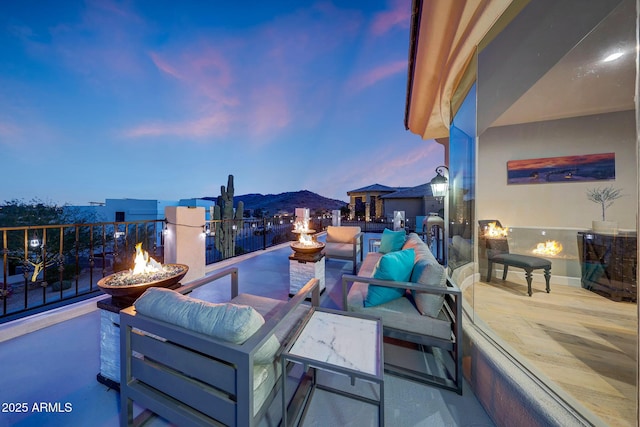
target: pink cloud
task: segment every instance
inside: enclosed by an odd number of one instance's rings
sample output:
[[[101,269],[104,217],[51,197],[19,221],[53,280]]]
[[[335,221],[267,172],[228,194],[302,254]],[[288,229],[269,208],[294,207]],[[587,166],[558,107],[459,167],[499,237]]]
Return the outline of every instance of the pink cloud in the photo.
[[[259,28],[255,34],[248,33],[245,40],[236,39],[199,41],[187,46],[181,45],[162,53],[152,52],[150,56],[154,64],[162,73],[171,77],[183,93],[182,100],[185,109],[197,116],[202,114],[201,110],[224,112],[226,119],[226,131],[233,124],[242,125],[235,130],[251,135],[255,141],[266,141],[264,137],[284,128],[292,122],[292,106],[299,97],[293,88],[296,77],[290,75],[288,52],[282,58],[270,48],[277,44]],[[171,125],[142,125],[133,131],[124,132],[128,137],[138,137],[167,134],[177,135],[179,129],[183,131],[182,136],[189,137],[203,136],[192,132],[191,126]],[[200,128],[203,133],[210,131],[210,136],[219,135],[217,128],[205,127]],[[238,48],[243,45],[265,47],[256,52],[246,49]],[[261,61],[260,56],[272,56],[271,61]],[[262,67],[246,66],[247,63],[252,64],[261,63]],[[259,43],[251,40],[260,39]]]
[[[371,25],[370,29],[373,35],[378,36],[384,34],[396,26],[403,28],[408,28],[411,16],[411,3],[403,0],[395,0],[392,5],[392,9],[380,13],[376,15]]]
[[[430,175],[437,165],[443,164],[443,151],[441,146],[433,141],[422,141],[416,138],[415,143],[411,138],[398,144],[391,142],[387,145],[388,149],[381,149],[359,158],[359,162],[355,162],[350,158],[345,159],[341,165],[338,158],[332,160],[332,170],[341,170],[340,174],[329,174],[325,177],[319,176],[314,176],[306,183],[309,187],[321,189],[321,194],[331,194],[340,199],[347,200],[346,191],[355,189],[376,183],[391,186],[415,186],[423,184],[430,180]],[[373,169],[370,165],[376,165]]]
[[[143,21],[134,13],[111,0],[91,0],[87,2],[90,7],[97,10],[101,8],[101,12],[105,12],[108,14],[117,15],[122,18],[139,23]]]
[[[309,84],[309,76],[314,74],[308,67],[314,67],[346,42],[355,38],[362,27],[363,19],[359,12],[337,8],[329,2],[319,2],[308,8],[299,8],[262,25],[245,29],[244,33],[222,37],[218,35],[177,41],[147,55],[161,75],[170,78],[169,84],[177,91],[181,109],[196,117],[205,117],[212,111],[226,113],[230,130],[251,136],[253,140],[265,142],[273,139],[277,133],[293,123],[304,126],[321,119],[327,101],[325,92],[320,89],[321,83]],[[179,124],[171,125],[165,123],[161,126],[144,124],[124,133],[130,137],[140,137],[148,135],[159,135],[163,132],[175,135],[176,129],[183,129],[186,136],[194,136],[190,129]]]
[[[201,43],[196,43],[185,50],[179,49],[177,53],[173,52],[162,54],[155,52],[150,53],[150,57],[157,68],[164,73],[169,75],[179,81],[190,93],[199,97],[204,96],[219,106],[224,105],[237,105],[238,101],[236,97],[230,94],[234,80],[233,66],[220,50]]]
[[[12,124],[4,122],[0,122],[0,136],[14,136],[19,135],[20,131],[18,127]]]
[[[175,68],[162,58],[161,59],[160,55],[154,52],[149,53],[149,54],[153,62],[159,70],[179,80],[183,80],[183,77]]]
[[[437,143],[428,144],[422,141],[416,140],[416,145],[413,149],[398,153],[393,151],[379,153],[379,157],[377,162],[380,166],[376,171],[377,175],[391,184],[387,185],[417,185],[422,184],[428,180],[424,170],[429,159],[434,158],[439,151]],[[422,182],[415,182],[416,179]],[[401,175],[397,171],[402,171]]]
[[[404,60],[391,62],[372,69],[366,73],[353,77],[350,81],[350,85],[353,90],[358,91],[373,85],[382,80],[399,73],[405,73],[407,70],[407,62]]]
[[[137,126],[124,132],[124,136],[133,138],[148,137],[169,136],[188,137],[197,139],[212,136],[221,136],[228,132],[230,119],[226,114],[222,113],[203,117],[194,120],[190,120],[172,123],[150,123]]]
[[[23,141],[22,129],[15,125],[11,123],[5,122],[0,122],[0,146],[15,148],[19,148]]]
[[[254,136],[267,135],[276,131],[284,128],[291,123],[292,119],[290,108],[285,89],[276,85],[272,85],[257,90],[252,98],[251,119],[251,124],[250,131]]]

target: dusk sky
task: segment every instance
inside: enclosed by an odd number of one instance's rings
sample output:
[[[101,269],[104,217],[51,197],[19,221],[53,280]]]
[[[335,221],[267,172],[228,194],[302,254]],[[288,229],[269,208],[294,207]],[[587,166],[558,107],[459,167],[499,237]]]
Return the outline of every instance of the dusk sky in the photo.
[[[110,198],[175,199],[218,195],[229,174],[234,174],[236,195],[251,193],[272,194],[306,189],[331,198],[347,200],[346,191],[376,183],[391,186],[413,186],[427,183],[435,174],[434,169],[443,162],[443,147],[403,129],[407,76],[411,0],[258,1],[127,1],[105,0],[76,1],[8,0],[0,2],[0,141],[2,175],[0,201],[38,198],[51,203],[84,205]]]

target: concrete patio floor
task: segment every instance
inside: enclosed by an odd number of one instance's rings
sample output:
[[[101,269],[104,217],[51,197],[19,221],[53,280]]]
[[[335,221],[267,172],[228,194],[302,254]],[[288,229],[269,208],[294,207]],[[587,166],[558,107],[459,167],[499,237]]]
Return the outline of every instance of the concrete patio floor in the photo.
[[[95,303],[105,295],[73,306],[57,310],[55,314],[46,313],[0,326],[0,375],[2,382],[0,389],[0,426],[118,426],[119,393],[95,381],[100,368],[100,314]],[[385,374],[385,423],[389,426],[494,426],[465,381],[463,395]],[[287,300],[289,291],[289,247],[285,245],[209,266],[208,272],[233,265],[239,269],[240,292]],[[339,396],[318,394],[312,400],[304,425],[311,426],[346,426],[377,425],[377,419],[363,412],[363,403],[352,402]],[[321,299],[321,306],[341,310],[341,275],[351,272],[351,263],[329,259],[326,263],[326,290]],[[207,288],[209,298],[224,300],[229,286]],[[51,323],[52,318],[62,316],[64,321],[32,331],[41,323]],[[165,425],[161,420],[154,420],[148,425]]]

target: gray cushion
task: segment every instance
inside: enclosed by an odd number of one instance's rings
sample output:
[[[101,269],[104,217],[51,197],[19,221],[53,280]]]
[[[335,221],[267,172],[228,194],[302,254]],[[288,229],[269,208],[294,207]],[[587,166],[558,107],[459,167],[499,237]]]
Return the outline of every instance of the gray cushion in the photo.
[[[409,299],[404,297],[373,307],[364,307],[364,303],[368,290],[368,284],[357,282],[352,284],[347,297],[347,304],[348,310],[375,316],[381,318],[384,325],[390,327],[412,332],[418,334],[429,335],[445,339],[450,339],[451,331],[451,323],[442,310],[444,296],[421,292],[414,293],[415,307]],[[445,269],[437,261],[427,246],[416,233],[411,233],[403,245],[403,249],[413,248],[415,252],[415,260],[410,281],[419,284],[435,285],[445,287],[447,278]],[[358,275],[362,277],[372,277],[378,260],[384,255],[380,253],[369,252],[361,265]],[[417,307],[420,303],[422,312]]]
[[[423,240],[415,233],[410,233],[407,238],[404,244],[402,249],[414,248],[416,255],[416,262],[421,259],[426,259],[435,263],[437,263],[436,259],[429,248]]]
[[[444,267],[436,262],[434,263],[424,259],[418,261],[414,266],[411,278],[411,282],[428,285],[446,287],[446,275]],[[433,317],[438,317],[443,306],[444,300],[444,294],[436,294],[412,290],[412,294],[417,307],[421,314]]]
[[[378,252],[369,252],[362,263],[358,272],[358,276],[368,277],[372,277],[374,273],[375,268],[379,260],[383,255],[382,253]]]
[[[350,243],[325,243],[324,254],[329,257],[352,258],[354,253],[354,245]],[[356,253],[359,253],[359,246],[356,246]]]
[[[515,254],[499,254],[493,256],[490,260],[496,263],[504,263],[508,265],[525,269],[551,268],[551,261],[541,257],[532,256]]]
[[[254,400],[253,415],[256,415],[273,389],[281,373],[280,363],[275,362],[267,364],[254,364],[253,371],[253,398]]]
[[[415,249],[415,262],[410,280],[413,283],[437,286],[446,287],[446,272],[443,266],[439,264],[428,247],[416,233],[410,233],[402,249],[411,248]],[[438,318],[444,302],[444,295],[412,290],[412,294],[417,307],[421,314],[428,316]]]
[[[264,402],[271,392],[276,383],[276,381],[280,376],[281,369],[280,364],[274,361],[273,363],[263,364],[254,364],[254,381],[253,385],[254,395],[254,415],[258,412]],[[240,294],[230,302],[236,304],[247,305],[252,307],[268,321],[287,302],[281,300],[249,294]],[[279,322],[274,331],[274,335],[280,343],[286,343],[302,321],[305,315],[310,310],[310,306],[302,304],[294,309],[292,313],[283,320]],[[263,347],[270,344],[268,340]]]
[[[146,290],[142,296],[138,298],[134,304],[138,313],[160,320],[228,342],[241,344],[253,335],[265,322],[263,317],[253,308],[249,306],[227,303],[213,303],[189,297],[169,289],[153,287]],[[272,362],[280,345],[275,337],[271,336],[267,342],[254,354],[254,362],[259,363],[267,363]]]
[[[367,293],[368,284],[356,282],[352,286],[348,294],[347,301],[348,310],[369,315],[380,318],[384,326],[411,332],[422,335],[428,335],[445,339],[450,339],[451,331],[451,323],[441,314],[439,318],[435,318],[421,315],[409,299],[404,297],[373,307],[364,307],[364,299]]]
[[[265,318],[266,322],[287,302],[281,300],[249,294],[240,294],[231,301],[235,304],[247,305],[252,307]],[[292,334],[297,330],[297,326],[301,323],[304,317],[310,311],[310,306],[305,304],[301,304],[294,309],[291,315],[287,316],[284,320],[280,321],[274,330],[274,335],[280,343],[286,343]]]
[[[355,243],[355,236],[362,231],[359,226],[328,226],[326,232],[326,239],[325,239],[327,243]]]

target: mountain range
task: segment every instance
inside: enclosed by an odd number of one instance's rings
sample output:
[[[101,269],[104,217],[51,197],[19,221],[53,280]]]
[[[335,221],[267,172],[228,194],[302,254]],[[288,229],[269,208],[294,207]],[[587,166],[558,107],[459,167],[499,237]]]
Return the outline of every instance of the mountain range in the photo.
[[[329,210],[340,209],[348,204],[340,200],[327,198],[313,192],[306,190],[292,192],[287,192],[276,194],[269,194],[265,195],[256,193],[243,195],[234,196],[234,206],[239,201],[243,201],[245,210],[251,210],[262,209],[264,213],[271,215],[279,213],[286,212],[293,214],[296,208],[309,208],[311,213],[317,210],[324,211]],[[205,197],[205,199],[216,200],[216,197]]]

